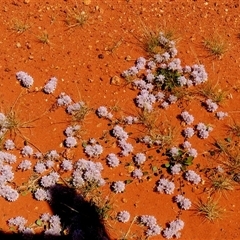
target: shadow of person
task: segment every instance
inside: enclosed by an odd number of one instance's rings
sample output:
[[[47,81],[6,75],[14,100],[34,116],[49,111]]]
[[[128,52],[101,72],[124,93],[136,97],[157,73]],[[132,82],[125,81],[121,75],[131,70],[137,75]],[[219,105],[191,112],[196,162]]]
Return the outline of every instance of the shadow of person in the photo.
[[[0,240],[6,240],[37,239],[49,239],[58,240],[62,239],[67,240],[110,240],[102,220],[97,211],[97,206],[92,203],[87,201],[79,194],[73,189],[60,185],[56,185],[50,189],[50,193],[51,199],[49,203],[53,213],[53,215],[56,215],[60,217],[62,230],[60,234],[49,233],[47,234],[45,233],[35,234],[9,233],[0,231]]]

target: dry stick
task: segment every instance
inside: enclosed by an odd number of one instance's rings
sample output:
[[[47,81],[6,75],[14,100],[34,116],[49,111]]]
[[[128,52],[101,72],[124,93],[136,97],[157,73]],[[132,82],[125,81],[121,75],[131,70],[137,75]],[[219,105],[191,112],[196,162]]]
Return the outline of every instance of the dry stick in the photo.
[[[17,102],[21,96],[22,94],[25,90],[23,89],[18,96],[14,102],[10,109],[10,111],[11,113],[13,109]]]
[[[62,180],[67,187],[72,188],[62,177],[60,174],[61,181]],[[52,169],[56,172],[58,172],[53,166]]]
[[[198,63],[199,65],[200,63],[200,62],[198,58],[196,53],[195,52],[190,45],[190,49],[192,53],[196,59]]]
[[[130,232],[130,230],[137,217],[138,216],[135,216],[130,225],[128,229],[128,230],[124,236],[124,239],[127,237]]]
[[[77,213],[81,213],[80,212],[66,204],[62,202],[59,203],[67,207],[71,210]]]

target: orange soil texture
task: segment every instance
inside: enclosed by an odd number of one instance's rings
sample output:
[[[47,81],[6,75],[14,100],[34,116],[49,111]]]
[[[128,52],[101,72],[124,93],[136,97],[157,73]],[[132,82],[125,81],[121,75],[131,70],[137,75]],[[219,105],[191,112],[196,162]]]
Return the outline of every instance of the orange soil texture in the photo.
[[[1,168],[0,229],[6,233],[17,232],[19,227],[7,224],[8,219],[23,216],[28,222],[18,230],[23,233],[34,230],[37,234],[50,229],[53,218],[47,223],[39,219],[43,213],[61,216],[61,228],[58,233],[68,239],[105,239],[130,239],[157,239],[176,238],[197,240],[224,239],[240,239],[239,218],[240,205],[239,198],[240,165],[239,140],[240,135],[239,98],[240,84],[239,78],[240,10],[239,1],[225,1],[179,0],[173,1],[135,0],[107,1],[83,0],[48,1],[18,0],[9,1],[1,0],[1,39],[0,80],[1,120]],[[80,158],[102,164],[103,170],[91,173],[95,178],[99,173],[106,183],[100,187],[86,183],[85,187],[74,187],[72,174]],[[36,173],[35,165],[40,162],[46,165],[50,150],[55,150],[59,156],[53,157],[54,167],[49,166],[43,173]],[[194,66],[203,65],[208,76],[199,85],[192,74]],[[35,81],[27,89],[15,76],[20,71],[28,73]],[[57,172],[56,187],[43,187],[43,177]],[[128,153],[122,152],[116,126],[123,135],[122,142],[133,145],[133,150]],[[44,93],[43,88],[49,79],[55,77],[57,81],[56,90]],[[138,102],[141,90],[133,83],[136,79],[143,80],[142,95],[147,95],[141,108]],[[106,157],[113,152],[120,161],[117,167],[109,167]],[[190,208],[182,209],[181,204],[175,201],[178,194],[191,201]],[[194,183],[186,180],[187,170],[194,170],[201,178]],[[38,188],[49,190],[47,200],[37,200],[35,195]],[[62,92],[71,97],[72,103],[61,106],[57,102]],[[7,186],[20,194],[16,201],[9,201],[6,192]],[[67,114],[66,108],[81,101],[85,104],[73,114]],[[30,146],[34,153],[42,153],[38,160],[33,154],[24,156],[21,152],[24,146]],[[205,124],[208,137],[202,139],[196,125],[201,122]],[[120,222],[117,216],[120,211],[129,211],[130,217],[126,223]],[[113,182],[122,181],[126,184],[123,192],[114,192]],[[169,56],[169,60],[156,60],[175,46],[178,52]],[[146,60],[141,70],[134,68],[122,74],[126,70],[135,66],[139,56]],[[70,126],[80,126],[70,134],[69,145],[67,146],[65,129]],[[181,147],[185,140],[189,141],[193,149],[197,149],[197,156],[191,157],[190,148]],[[99,117],[96,110],[103,105],[111,115]],[[64,159],[73,164],[73,170],[64,171],[62,166]],[[19,165],[25,159],[32,163],[28,170],[19,169]],[[142,215],[154,216],[157,223],[144,223]],[[180,87],[179,76],[189,77],[194,82],[185,83]],[[186,138],[183,131],[188,127],[194,129],[194,136]],[[129,116],[137,117],[136,123],[128,124],[123,120]],[[147,157],[143,163],[136,164],[138,152]],[[6,150],[6,142],[9,138],[14,142],[15,148]],[[177,164],[181,164],[180,173],[173,174],[171,168]],[[184,227],[179,223],[174,230],[170,223],[177,220],[184,221]],[[132,177],[136,169],[144,174],[140,179]],[[157,91],[166,95],[163,100],[156,101]],[[7,152],[16,156],[16,161],[6,160]],[[90,216],[99,217],[99,225],[93,225]],[[14,173],[14,177],[3,180],[6,171]],[[141,141],[144,136],[150,136],[151,140],[147,145]],[[221,121],[216,115],[217,112],[228,113]],[[190,119],[186,120],[180,114],[186,110]],[[86,155],[87,145],[96,155]],[[4,114],[8,120],[6,134],[4,128]],[[212,110],[206,102],[207,98],[213,100]],[[170,95],[178,96],[176,102],[172,103]],[[87,210],[91,211],[94,206],[97,213],[91,215]],[[170,42],[159,43],[161,36]],[[164,76],[166,80],[156,80],[158,75]],[[190,65],[190,71],[182,68]],[[181,59],[180,64],[173,59]],[[164,101],[170,105],[165,108]]]

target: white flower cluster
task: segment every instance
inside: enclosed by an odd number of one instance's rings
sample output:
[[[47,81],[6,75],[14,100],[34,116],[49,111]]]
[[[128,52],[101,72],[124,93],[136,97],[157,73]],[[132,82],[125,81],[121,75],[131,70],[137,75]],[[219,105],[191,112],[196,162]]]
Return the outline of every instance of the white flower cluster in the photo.
[[[136,61],[136,67],[140,70],[144,69],[147,61],[144,57],[139,57]]]
[[[64,145],[68,148],[71,148],[76,147],[77,143],[77,139],[75,137],[71,136],[67,137],[64,141]]]
[[[220,120],[222,120],[229,115],[228,114],[227,112],[218,111],[220,112],[216,112],[216,117]]]
[[[184,141],[182,145],[183,148],[186,149],[190,149],[191,147],[191,143],[188,141]]]
[[[175,186],[174,182],[172,182],[167,179],[163,178],[161,178],[158,182],[156,187],[156,191],[157,191],[161,193],[172,194],[174,192]]]
[[[45,85],[43,88],[43,90],[46,94],[50,94],[54,92],[56,88],[57,84],[57,79],[56,77],[52,77]]]
[[[4,144],[4,148],[7,150],[11,150],[15,148],[15,144],[11,139],[7,139]]]
[[[20,71],[16,73],[16,77],[17,79],[23,87],[30,88],[33,84],[34,80],[33,79],[28,73],[21,71]]]
[[[140,70],[136,67],[135,66],[131,67],[127,70],[123,71],[121,75],[123,76],[121,77],[128,78],[132,76],[135,76],[139,71]]]
[[[145,231],[147,237],[156,236],[161,234],[162,229],[157,223],[157,221],[155,217],[150,215],[143,215],[139,217],[139,223],[144,225],[145,226],[149,228]]]
[[[52,171],[54,172],[49,173],[51,174],[46,175],[41,178],[40,183],[42,187],[46,187],[46,188],[54,186],[60,177],[60,175],[56,172]]]
[[[153,90],[154,86],[152,83],[148,83],[145,81],[141,79],[142,80],[134,80],[132,84],[134,86],[140,90],[144,90],[151,91]]]
[[[193,115],[189,114],[189,112],[185,111],[183,111],[180,116],[181,116],[184,122],[189,125],[193,123],[194,119]]]
[[[106,158],[107,162],[108,165],[113,168],[118,166],[120,162],[117,156],[115,155],[117,154],[111,153],[109,154],[108,154]]]
[[[133,153],[133,147],[131,143],[128,143],[124,140],[118,140],[118,143],[117,141],[119,148],[120,146],[121,150],[120,154],[123,156],[128,156],[132,151]]]
[[[218,107],[217,103],[213,102],[212,99],[207,99],[205,103],[206,103],[207,111],[211,112],[215,112],[216,111]]]
[[[195,158],[196,158],[198,154],[196,149],[192,148],[189,148],[187,152],[188,156]]]
[[[18,169],[23,170],[21,171],[25,171],[31,169],[31,167],[32,163],[28,160],[24,160],[18,165]]]
[[[16,201],[18,198],[19,196],[18,191],[7,185],[7,183],[12,181],[14,178],[14,174],[12,171],[12,166],[8,165],[9,164],[4,164],[4,160],[1,158],[4,156],[1,156],[0,159],[0,196],[11,202]],[[1,155],[3,155],[2,153]]]
[[[76,133],[80,130],[81,126],[79,125],[75,125],[73,126],[69,126],[65,129],[64,133],[67,137],[71,137],[75,136]]]
[[[121,222],[125,223],[129,221],[130,217],[130,213],[129,212],[124,210],[125,211],[122,211],[118,212],[117,216],[117,220],[120,222]]]
[[[177,157],[179,155],[180,151],[180,149],[176,147],[173,147],[169,150],[169,154],[173,157]]]
[[[34,165],[34,170],[35,172],[40,174],[44,172],[44,170],[45,172],[47,168],[45,164],[46,163],[41,162],[37,162],[35,166]]]
[[[138,165],[143,164],[146,160],[146,155],[142,153],[137,153],[133,158],[134,162]]]
[[[15,163],[17,159],[15,155],[11,154],[6,152],[0,151],[0,164],[3,162],[10,164],[11,164]]]
[[[57,215],[52,215],[47,222],[47,224],[45,224],[49,227],[45,230],[44,234],[44,238],[51,239],[53,235],[54,236],[61,236],[62,227],[61,226],[61,220],[59,216]]]
[[[108,112],[107,108],[105,106],[101,106],[97,109],[96,113],[99,118],[113,119],[111,118],[113,117],[112,113]]]
[[[48,193],[49,192],[42,188],[36,188],[38,189],[34,192],[34,196],[38,201],[42,201],[50,199],[49,198]]]
[[[33,151],[32,147],[31,147],[27,145],[23,147],[21,151],[22,156],[24,156],[24,157],[33,155]]]
[[[170,239],[174,237],[179,238],[180,238],[181,234],[182,233],[178,232],[182,230],[184,226],[184,222],[182,220],[178,219],[175,220],[169,223],[169,227],[167,227],[167,228],[163,230],[163,237],[168,238],[166,239]]]
[[[79,101],[79,102],[71,104],[72,105],[68,105],[67,110],[66,108],[67,113],[71,115],[75,115],[76,113],[80,111],[84,108],[86,108],[86,106],[85,102],[81,101]]]
[[[88,184],[92,184],[94,183],[98,185],[96,186],[102,186],[105,184],[105,180],[103,179],[101,175],[101,171],[103,170],[103,167],[101,163],[100,162],[94,163],[94,162],[83,159],[79,159],[75,164],[73,173],[72,174],[73,179],[72,180],[74,186],[77,187],[81,187]]]
[[[131,125],[138,122],[138,118],[136,117],[130,116],[128,116],[123,119],[123,120],[126,124]]]
[[[170,167],[171,174],[176,175],[174,174],[179,174],[180,173],[182,169],[182,165],[178,163]]]
[[[120,193],[124,192],[125,188],[125,183],[122,181],[115,181],[117,182],[113,182],[111,186],[111,189],[116,193]]]
[[[156,102],[156,97],[151,93],[147,90],[141,90],[139,94],[136,98],[135,100],[138,107],[146,110],[149,112],[151,112],[153,108],[152,105],[153,104]]]
[[[191,138],[194,134],[194,129],[192,127],[188,127],[184,129],[183,132],[182,131],[184,137],[187,138]]]
[[[12,218],[8,219],[7,224],[10,226],[14,226],[18,228],[20,230],[24,229],[24,227],[27,222],[27,221],[24,217],[20,216],[19,216]]]
[[[0,113],[0,137],[3,137],[4,135],[7,131],[9,127],[9,123],[7,117],[4,115],[6,114]]]
[[[154,145],[161,145],[162,141],[161,143],[161,140],[157,139],[158,138],[154,139],[149,136],[145,136],[139,140],[145,144],[150,145],[156,144]]]
[[[143,175],[143,173],[141,169],[134,169],[131,174],[133,178],[136,178],[141,179]]]
[[[72,103],[72,100],[70,96],[69,95],[65,95],[67,94],[63,92],[58,96],[57,103],[57,105],[60,106],[67,106]]]
[[[204,139],[208,138],[209,134],[209,132],[210,132],[214,129],[210,126],[208,126],[203,123],[198,123],[196,127],[196,128],[198,132],[198,136],[203,139]]]
[[[199,184],[201,182],[201,178],[196,172],[192,170],[189,170],[185,172],[184,176],[186,180],[194,184]]]
[[[190,74],[192,82],[194,85],[198,85],[203,83],[207,81],[208,76],[205,70],[204,65],[199,65],[195,64],[192,67],[191,66],[192,70]]]
[[[96,143],[94,144],[89,145],[91,144],[89,144],[85,146],[84,151],[89,157],[97,157],[103,152],[103,148],[100,144]]]
[[[121,126],[117,125],[115,126],[114,127],[112,131],[113,135],[113,136],[119,140],[126,140],[128,139],[128,135],[127,132],[125,132]]]
[[[71,171],[73,169],[73,165],[71,160],[65,159],[64,159],[61,164],[62,165],[60,165],[63,170],[66,171]]]
[[[186,198],[182,195],[178,195],[174,197],[175,202],[177,202],[180,208],[184,210],[188,210],[191,206],[191,203],[190,199]]]
[[[44,158],[46,158],[48,160],[58,160],[58,159],[60,156],[57,152],[56,150],[51,150],[45,154]]]

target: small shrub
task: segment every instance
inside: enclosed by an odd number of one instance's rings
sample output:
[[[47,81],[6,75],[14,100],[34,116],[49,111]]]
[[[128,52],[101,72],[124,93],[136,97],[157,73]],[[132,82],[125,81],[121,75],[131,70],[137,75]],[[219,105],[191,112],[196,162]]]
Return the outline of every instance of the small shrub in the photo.
[[[221,37],[222,36],[216,35],[218,36],[214,36],[207,38],[205,38],[203,42],[204,47],[210,52],[210,54],[216,57],[221,58],[223,54],[227,51],[227,44],[226,40]]]
[[[197,215],[199,215],[208,220],[211,221],[211,222],[217,220],[215,219],[220,219],[223,213],[224,213],[224,209],[223,209],[219,206],[217,201],[215,201],[211,198],[209,198],[205,201],[207,202],[202,202],[204,201],[200,199],[196,206]]]
[[[30,25],[25,22],[22,21],[18,19],[16,19],[12,21],[12,25],[11,30],[16,31],[14,32],[20,33],[20,34],[24,32],[30,28]]]
[[[40,43],[47,44],[49,45],[50,44],[49,35],[47,32],[48,31],[44,31],[40,33],[37,37],[37,38]]]
[[[219,88],[218,87],[218,81],[215,85],[213,82],[209,81],[205,83],[198,88],[197,93],[198,94],[201,96],[206,97],[204,98],[212,99],[213,102],[218,103],[218,104],[223,102],[226,99],[227,95],[227,91],[223,90]]]
[[[68,26],[68,28],[71,28],[79,26],[79,27],[83,27],[86,23],[89,17],[87,13],[84,11],[79,11],[79,10],[75,8],[72,10],[68,10],[67,16],[65,21]]]

